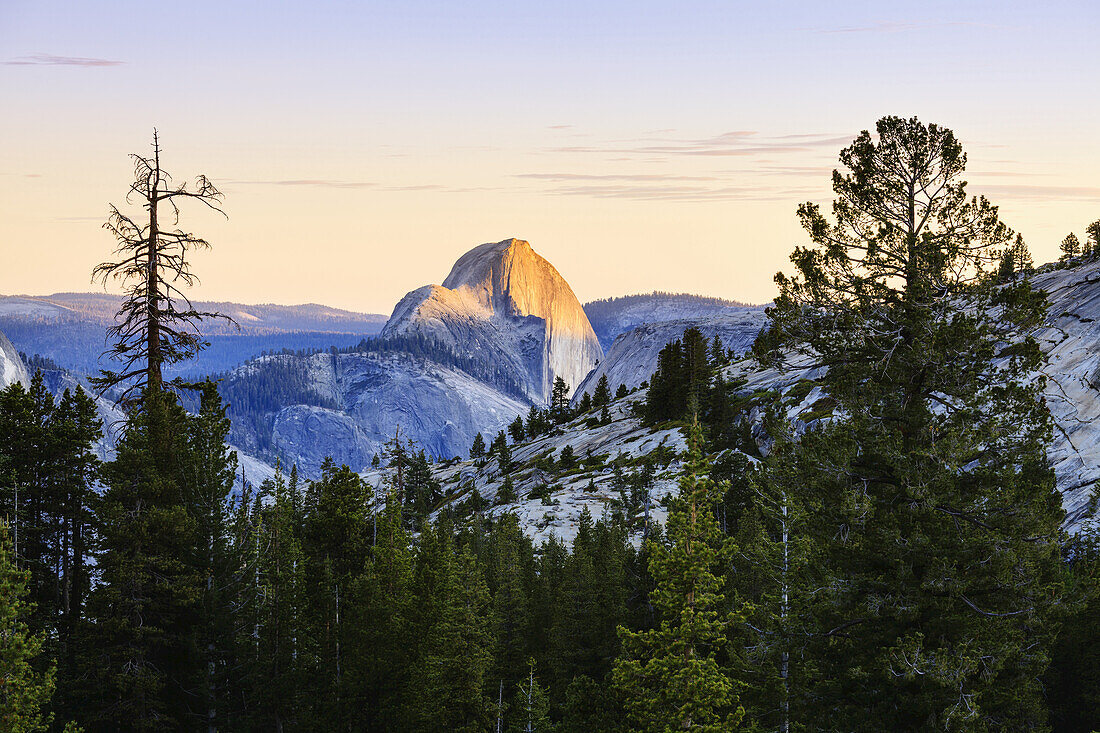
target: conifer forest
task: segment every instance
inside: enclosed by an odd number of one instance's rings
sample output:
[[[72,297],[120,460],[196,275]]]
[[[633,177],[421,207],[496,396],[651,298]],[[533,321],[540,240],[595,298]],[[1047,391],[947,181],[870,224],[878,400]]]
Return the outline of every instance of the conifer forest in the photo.
[[[636,389],[603,378],[581,395],[562,379],[499,433],[477,434],[463,457],[436,455],[397,432],[373,458],[381,486],[331,458],[312,476],[281,460],[265,416],[293,397],[317,410],[334,407],[293,364],[268,360],[244,378],[232,372],[192,381],[169,377],[207,344],[203,325],[223,315],[198,309],[188,298],[193,254],[212,245],[183,227],[193,210],[221,212],[228,202],[213,180],[168,177],[157,137],[148,153],[135,155],[127,206],[112,207],[106,226],[117,246],[93,276],[123,289],[124,299],[108,338],[106,369],[55,395],[47,359],[0,394],[0,731],[462,731],[473,733],[923,731],[1094,731],[1100,728],[1100,537],[1092,521],[1069,533],[1048,450],[1055,433],[1041,369],[1046,357],[1033,335],[1048,306],[1026,246],[989,199],[967,193],[965,151],[952,130],[914,118],[884,117],[840,151],[830,205],[806,203],[796,209],[803,232],[750,352],[741,355],[692,326],[661,348],[655,371]],[[599,514],[584,510],[572,538],[533,539],[511,507],[537,496],[519,487],[517,450],[580,419],[595,427],[612,423],[616,403],[647,428],[679,430],[687,450],[607,463],[618,491]],[[383,335],[330,353],[401,354],[473,376],[519,402],[531,394],[509,367],[419,333]],[[817,367],[798,395],[813,403],[797,422],[780,393],[751,391],[737,365],[782,371],[795,363]],[[461,459],[492,468],[504,483],[491,497],[474,490],[458,502],[436,470]],[[257,449],[277,466],[273,477],[240,481],[233,426],[256,434]],[[1055,269],[1075,267],[1100,255],[1100,224],[1067,240]],[[593,459],[568,445],[535,467],[551,482]],[[655,471],[677,464],[676,492],[659,500],[651,494]],[[104,425],[95,400],[119,406],[125,421]],[[605,321],[615,316],[610,299],[599,303]]]

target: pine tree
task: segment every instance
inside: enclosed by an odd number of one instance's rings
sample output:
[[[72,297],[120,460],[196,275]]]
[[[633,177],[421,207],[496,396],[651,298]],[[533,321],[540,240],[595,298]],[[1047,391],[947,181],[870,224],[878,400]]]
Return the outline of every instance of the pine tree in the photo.
[[[440,484],[433,475],[424,449],[410,457],[408,470],[405,479],[405,517],[410,527],[415,527],[431,510],[442,498],[442,490]]]
[[[526,437],[526,433],[523,420],[521,416],[517,415],[515,419],[509,426],[508,430],[514,444],[517,444],[523,441]]]
[[[536,665],[532,657],[528,662],[528,677],[516,685],[515,694],[510,708],[513,712],[513,722],[508,729],[509,733],[535,733],[553,731],[550,716],[550,707],[547,693],[536,677],[535,673]]]
[[[788,425],[784,424],[782,408],[771,407],[765,417],[765,428],[775,441],[760,470],[755,470],[747,460],[730,460],[715,468],[711,475],[724,474],[726,494],[719,510],[720,521],[737,546],[728,578],[728,594],[745,609],[746,621],[740,625],[737,643],[746,653],[738,659],[738,677],[747,683],[743,695],[747,718],[764,729],[785,732],[811,726],[813,719],[806,715],[802,703],[812,668],[804,652],[805,642],[802,631],[814,626],[807,610],[814,586],[809,571],[817,565],[806,533],[807,514],[800,499],[801,476],[784,470],[789,464],[785,455],[797,448]]]
[[[625,385],[621,383],[617,389],[615,395],[615,399],[621,399],[629,395],[629,391]]]
[[[486,565],[487,580],[493,597],[496,658],[490,675],[493,680],[502,681],[508,690],[519,682],[527,669],[527,660],[530,654],[530,631],[532,623],[530,615],[529,588],[533,578],[533,549],[521,530],[515,515],[503,515],[490,534]]]
[[[679,340],[668,344],[659,352],[657,368],[649,381],[644,408],[644,413],[648,422],[653,423],[679,417],[686,406],[687,394],[687,382],[684,370],[683,343]]]
[[[485,455],[486,447],[484,439],[480,431],[474,438],[470,451],[470,458],[476,460],[480,459]]]
[[[494,441],[492,452],[496,454],[498,462],[498,467],[501,474],[506,476],[512,469],[512,464],[511,449],[507,442],[504,432],[502,430]]]
[[[414,608],[413,578],[414,564],[409,533],[405,530],[400,499],[396,487],[391,487],[378,522],[376,541],[372,547],[364,571],[354,582],[347,607],[349,639],[348,668],[350,691],[354,693],[361,727],[367,730],[407,730],[406,691],[410,687],[412,652],[421,640],[413,623],[418,614]]]
[[[577,462],[572,445],[566,444],[561,450],[559,455],[558,466],[561,471],[568,471],[573,470],[576,466]]]
[[[28,629],[27,618],[31,609],[25,601],[30,573],[17,567],[7,526],[0,522],[0,725],[5,732],[46,731],[54,718],[47,711],[54,689],[55,668],[51,665],[42,672],[39,658],[44,645],[44,633],[34,634]]]
[[[1094,257],[1100,253],[1100,219],[1093,222],[1086,227],[1087,241],[1087,250],[1090,255]]]
[[[723,580],[719,570],[732,553],[731,542],[720,533],[713,510],[717,497],[702,456],[702,435],[697,420],[690,429],[688,463],[680,484],[680,493],[669,506],[667,547],[651,545],[650,570],[657,584],[650,598],[658,612],[658,628],[635,632],[619,627],[624,652],[615,663],[613,680],[622,694],[629,717],[643,731],[663,731],[679,729],[723,732],[739,727],[744,710],[738,705],[738,685],[719,664],[718,655],[726,649],[730,627],[739,617],[724,611]]]
[[[492,620],[491,598],[475,558],[468,548],[456,552],[449,532],[441,532],[437,540],[439,546],[429,559],[435,587],[430,596],[432,602],[430,621],[421,634],[422,647],[409,690],[414,693],[409,729],[417,731],[484,731],[490,718],[485,679],[492,661],[490,624]]]
[[[577,414],[586,414],[592,410],[593,403],[591,395],[587,392],[584,392],[577,406]]]
[[[569,406],[569,400],[570,388],[561,376],[557,376],[553,383],[550,407],[550,411],[552,418],[555,423],[561,423],[567,421],[571,416]]]
[[[592,398],[592,403],[593,407],[598,408],[603,407],[609,404],[611,400],[611,395],[606,374],[601,374],[600,378],[597,382]]]
[[[296,508],[296,475],[288,485],[279,470],[275,477],[264,482],[260,494],[270,498],[271,503],[260,510],[258,534],[254,541],[260,551],[256,560],[257,595],[259,599],[257,633],[255,639],[255,661],[252,678],[252,714],[248,720],[251,727],[281,730],[292,725],[300,709],[300,693],[307,685],[302,662],[316,649],[311,648],[303,632],[307,629],[304,571],[304,554],[298,532],[302,518]]]
[[[311,684],[304,699],[311,707],[303,713],[318,724],[343,729],[356,713],[352,698],[352,682],[345,673],[354,630],[348,625],[349,599],[364,568],[371,549],[372,523],[366,508],[371,493],[361,478],[346,466],[337,467],[329,458],[322,465],[320,479],[309,484],[306,500],[306,513],[302,534],[304,573],[304,593],[309,621],[304,633],[312,650],[309,669],[305,670]]]
[[[802,205],[799,215],[814,244],[791,255],[799,277],[776,276],[781,292],[754,350],[766,364],[781,360],[784,349],[808,355],[827,370],[820,381],[846,417],[804,435],[783,466],[805,503],[807,541],[814,544],[816,601],[806,655],[817,665],[806,720],[828,719],[835,728],[914,729],[919,727],[1029,729],[1044,725],[1038,683],[1060,598],[1058,536],[1063,514],[1045,453],[1052,425],[1034,375],[1043,357],[1027,330],[1044,316],[1044,300],[1024,279],[995,288],[989,273],[1014,237],[985,198],[967,199],[962,175],[966,159],[951,130],[889,116],[879,121],[876,140],[866,130],[840,155],[848,173],[834,172],[833,222],[813,204]],[[1006,344],[1014,350],[998,361]]]
[[[1068,733],[1089,733],[1100,728],[1100,535],[1094,524],[1070,540],[1065,554],[1067,561],[1065,581],[1076,600],[1062,626],[1052,650],[1051,665],[1043,679],[1053,730]]]
[[[1017,234],[1014,243],[1002,253],[997,278],[998,282],[1003,283],[1013,280],[1017,275],[1030,271],[1033,267],[1033,262],[1029,251],[1022,235]]]
[[[497,493],[495,503],[498,505],[511,503],[517,501],[517,496],[514,484],[510,475],[505,475],[500,488]]]
[[[1079,241],[1075,234],[1071,232],[1061,241],[1060,248],[1063,254],[1061,259],[1066,260],[1073,259],[1081,254],[1081,246]]]
[[[102,468],[106,487],[97,514],[99,550],[96,560],[99,579],[89,598],[89,614],[94,622],[87,663],[92,668],[88,722],[128,730],[151,730],[186,725],[192,714],[194,683],[200,676],[196,639],[196,605],[202,594],[203,578],[188,561],[197,545],[195,522],[189,511],[182,480],[191,473],[187,415],[172,396],[162,391],[144,395],[145,410],[132,416],[117,448],[116,459]]]
[[[238,457],[225,446],[230,427],[225,408],[213,382],[206,381],[201,388],[199,413],[188,421],[189,458],[184,485],[184,498],[195,527],[195,545],[189,561],[202,579],[198,638],[200,665],[205,677],[194,684],[205,702],[205,709],[195,710],[195,718],[213,726],[226,724],[228,680],[233,642],[232,616],[233,612],[232,595],[241,559],[231,552],[229,531],[230,515],[230,496],[235,480]]]

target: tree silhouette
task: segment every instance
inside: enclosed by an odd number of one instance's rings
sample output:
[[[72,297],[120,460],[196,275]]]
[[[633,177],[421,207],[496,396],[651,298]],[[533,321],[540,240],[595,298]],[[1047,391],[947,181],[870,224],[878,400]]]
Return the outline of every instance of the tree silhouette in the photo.
[[[93,269],[92,282],[114,280],[122,283],[125,298],[116,316],[116,324],[108,329],[107,338],[114,343],[104,353],[122,364],[117,371],[105,369],[91,381],[101,394],[112,388],[121,388],[119,403],[133,403],[133,396],[162,389],[162,365],[188,359],[207,345],[198,330],[198,323],[204,318],[230,318],[222,314],[198,311],[180,288],[198,282],[187,260],[188,253],[195,249],[208,249],[210,245],[204,238],[177,228],[182,200],[194,200],[225,216],[221,206],[223,195],[205,175],[199,175],[190,190],[187,183],[176,185],[161,165],[158,133],[154,128],[152,157],[132,153],[134,178],[126,198],[127,203],[135,203],[145,210],[140,214],[128,215],[112,204],[107,222],[103,226],[114,235],[118,243],[114,251],[118,259],[100,264]]]

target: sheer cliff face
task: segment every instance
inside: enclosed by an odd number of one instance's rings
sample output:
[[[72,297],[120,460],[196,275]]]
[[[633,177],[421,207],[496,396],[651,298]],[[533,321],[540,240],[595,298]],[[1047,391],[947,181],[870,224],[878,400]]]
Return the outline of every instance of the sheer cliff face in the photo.
[[[21,358],[16,350],[4,334],[0,332],[0,390],[16,382],[26,385],[29,384],[27,373]]]
[[[431,285],[412,291],[398,303],[382,335],[420,334],[447,345],[459,353],[482,357],[513,376],[524,387],[529,397],[536,402],[548,402],[554,379],[559,376],[574,389],[602,357],[602,349],[580,303],[561,275],[525,241],[513,239],[478,246],[461,256],[441,286]]]

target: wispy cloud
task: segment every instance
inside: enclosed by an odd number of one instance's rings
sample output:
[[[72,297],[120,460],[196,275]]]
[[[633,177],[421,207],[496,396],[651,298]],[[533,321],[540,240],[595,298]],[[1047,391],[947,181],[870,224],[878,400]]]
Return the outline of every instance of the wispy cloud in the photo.
[[[1100,201],[1100,187],[1074,186],[1051,186],[1027,184],[1003,184],[981,185],[974,184],[970,187],[973,193],[980,193],[996,199],[1036,201],[1084,201],[1095,202]]]
[[[377,187],[377,183],[361,181],[347,181],[328,179],[282,179],[280,180],[236,180],[228,181],[227,185],[251,185],[293,187],[312,187],[352,189]]]
[[[681,156],[730,157],[815,152],[823,148],[834,148],[851,142],[851,135],[842,135],[819,133],[764,137],[752,130],[735,130],[711,137],[694,139],[656,138],[628,141],[612,141],[591,145],[562,146],[550,148],[549,152],[580,154],[593,153],[623,156]]]
[[[756,186],[655,185],[619,184],[615,185],[589,185],[567,186],[549,190],[548,194],[555,195],[654,201],[704,202],[711,201],[779,201],[798,200],[821,192],[812,189],[786,188],[782,189]]]
[[[369,189],[375,192],[425,192],[466,193],[478,191],[499,191],[505,189],[482,187],[457,187],[435,183],[400,185],[382,185],[376,182],[338,180],[340,179],[276,179],[274,180],[233,180],[227,181],[226,185],[266,186],[347,189]]]
[[[954,22],[919,22],[897,21],[880,21],[866,25],[819,28],[808,29],[813,32],[823,34],[885,33],[893,33],[940,28],[965,27],[974,27],[993,28],[1000,27],[993,24],[960,21]]]
[[[620,181],[643,182],[679,181],[716,181],[721,179],[714,176],[693,176],[666,174],[594,174],[572,173],[526,173],[517,175],[513,177],[556,182],[577,181]]]
[[[45,54],[35,54],[27,56],[18,57],[1,62],[5,65],[18,66],[66,66],[89,67],[106,67],[122,65],[126,62],[96,58],[60,56]]]

